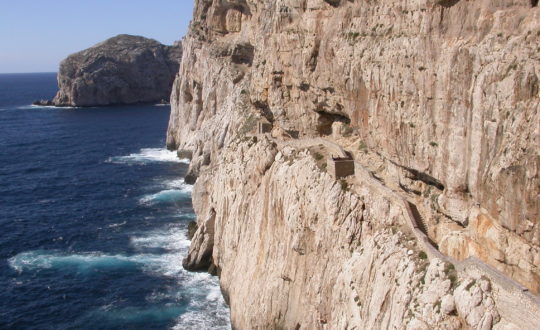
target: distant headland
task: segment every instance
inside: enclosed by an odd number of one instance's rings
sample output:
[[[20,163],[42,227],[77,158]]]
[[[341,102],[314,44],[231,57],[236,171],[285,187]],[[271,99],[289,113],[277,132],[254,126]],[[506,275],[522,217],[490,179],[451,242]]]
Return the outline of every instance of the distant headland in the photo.
[[[69,56],[61,62],[58,77],[58,84],[59,90],[53,100],[38,100],[32,104],[46,106],[76,106],[80,107],[118,105],[142,103],[168,103],[169,98],[174,80],[179,68],[182,52],[182,46],[180,42],[176,42],[173,46],[164,45],[155,40],[137,36],[122,34],[112,38]]]

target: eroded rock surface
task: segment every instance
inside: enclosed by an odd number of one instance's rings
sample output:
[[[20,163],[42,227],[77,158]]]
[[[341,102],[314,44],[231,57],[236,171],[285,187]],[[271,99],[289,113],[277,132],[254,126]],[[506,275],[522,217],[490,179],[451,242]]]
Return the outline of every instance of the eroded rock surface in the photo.
[[[142,103],[159,102],[163,101],[168,102],[173,82],[177,73],[182,55],[182,48],[180,43],[173,46],[163,45],[154,40],[138,36],[124,35],[119,35],[82,51],[71,55],[61,62],[58,77],[59,90],[53,101],[56,106],[97,106]]]
[[[361,178],[336,181],[324,169],[313,152],[291,141],[323,136],[345,147],[359,164],[363,164],[381,184],[415,204],[429,238],[445,254],[459,261],[474,256],[527,287],[532,293],[539,293],[540,271],[540,119],[539,78],[540,10],[529,0],[495,1],[326,1],[322,0],[234,1],[197,0],[191,29],[183,42],[185,52],[171,98],[172,110],[167,137],[168,146],[192,157],[188,178],[196,182],[193,197],[199,226],[186,263],[189,268],[205,267],[210,263],[220,271],[222,288],[230,299],[233,325],[238,328],[334,329],[393,328],[423,329],[440,328],[530,328],[530,323],[507,317],[511,311],[512,293],[504,305],[496,306],[500,288],[479,275],[460,271],[454,275],[451,265],[436,258],[424,259],[417,241],[408,231],[402,207]],[[251,136],[260,121],[271,126],[271,134]]]

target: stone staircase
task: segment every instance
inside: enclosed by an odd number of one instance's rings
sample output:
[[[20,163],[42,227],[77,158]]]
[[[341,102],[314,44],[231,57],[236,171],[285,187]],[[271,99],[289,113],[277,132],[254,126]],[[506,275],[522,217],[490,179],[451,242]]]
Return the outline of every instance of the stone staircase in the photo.
[[[411,211],[414,220],[413,225],[414,227],[419,229],[420,230],[428,237],[428,233],[427,226],[424,219],[418,210],[417,206],[409,201],[406,201]]]

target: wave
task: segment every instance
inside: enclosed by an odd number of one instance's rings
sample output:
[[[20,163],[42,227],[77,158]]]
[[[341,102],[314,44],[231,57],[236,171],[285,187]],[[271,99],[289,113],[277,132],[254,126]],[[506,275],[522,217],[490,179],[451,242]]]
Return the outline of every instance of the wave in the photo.
[[[110,163],[125,164],[134,164],[132,163],[146,164],[154,162],[171,162],[189,164],[189,159],[181,159],[177,157],[177,153],[163,148],[142,148],[139,153],[135,153],[125,156],[111,157],[106,161]]]
[[[191,189],[188,185],[185,189],[172,189],[164,190],[154,194],[147,195],[143,197],[139,200],[140,204],[152,205],[159,204],[168,204],[180,202],[180,201],[189,199],[191,195]]]
[[[170,305],[168,306],[131,307],[120,308],[122,309],[101,310],[93,312],[89,315],[89,319],[93,322],[99,322],[96,324],[101,324],[105,323],[109,326],[114,327],[124,327],[131,324],[150,323],[157,323],[166,322],[177,317],[182,314],[184,310],[181,306],[175,305]]]
[[[109,255],[98,252],[75,254],[63,254],[59,252],[48,252],[39,250],[21,253],[13,257],[8,260],[10,267],[19,272],[43,270],[43,269],[60,271],[65,272],[74,272],[80,274],[90,274],[97,271],[131,271],[139,269],[149,273],[172,277],[183,271],[181,264],[182,262],[182,256],[176,253],[166,254],[140,254],[131,256],[119,255]]]
[[[187,184],[184,179],[177,179],[179,180],[166,181],[162,184],[166,187],[170,189],[174,189],[181,190],[182,192],[191,194],[193,190],[193,185]]]
[[[145,236],[133,237],[129,240],[132,246],[139,250],[150,249],[165,249],[169,251],[185,252],[189,248],[190,242],[187,237],[185,229],[178,227],[174,227],[168,230],[159,230],[147,233]]]
[[[64,106],[60,107],[54,106],[47,106],[37,105],[29,104],[31,105],[26,105],[20,106],[15,109],[20,110],[24,110],[43,109],[56,109],[60,110],[67,109],[79,109],[82,107]]]
[[[123,226],[128,223],[126,222],[128,221],[124,221],[120,223],[114,223],[107,226],[109,228],[115,228]]]
[[[184,307],[184,311],[176,317],[176,324],[173,329],[193,330],[198,329],[230,329],[230,311],[221,294],[218,278],[206,273],[198,273],[188,272],[180,266],[181,259],[174,259],[180,256],[184,256],[187,252],[190,242],[187,238],[185,227],[175,226],[161,230],[152,231],[141,236],[131,237],[131,245],[137,249],[143,251],[157,248],[166,249],[169,253],[162,255],[165,260],[170,261],[168,270],[163,269],[168,275],[175,274],[181,286],[181,291],[155,294],[148,299],[154,303],[158,303],[162,300],[168,300],[172,297],[174,301],[180,297],[184,301],[188,298],[188,303]],[[176,261],[178,268],[174,266]]]
[[[48,269],[64,270],[75,271],[81,273],[87,273],[96,270],[106,270],[138,268],[142,266],[159,262],[156,256],[148,255],[125,256],[121,255],[108,255],[97,252],[78,254],[65,254],[54,251],[50,252],[38,250],[36,251],[24,252],[16,255],[8,260],[9,265],[15,270],[20,272],[29,270]]]
[[[47,251],[39,250],[21,253],[8,260],[10,267],[20,272],[46,269],[61,272],[74,272],[88,276],[100,271],[142,271],[146,273],[170,277],[178,283],[178,287],[172,287],[165,291],[159,290],[145,298],[149,306],[137,307],[117,307],[108,305],[89,313],[87,320],[100,324],[119,325],[174,321],[174,329],[230,329],[230,313],[220,291],[218,278],[206,273],[192,273],[183,269],[182,260],[187,252],[190,243],[186,236],[185,224],[168,226],[164,228],[132,236],[130,240],[131,245],[137,252],[133,255],[111,255],[99,252],[67,254],[57,251]],[[163,249],[162,253],[150,253],[155,248]]]
[[[190,293],[193,298],[188,305],[185,312],[180,315],[176,321],[176,325],[172,329],[176,330],[185,329],[230,329],[230,311],[225,302],[221,293],[218,279],[207,274],[200,273],[196,273],[188,285],[190,286]]]

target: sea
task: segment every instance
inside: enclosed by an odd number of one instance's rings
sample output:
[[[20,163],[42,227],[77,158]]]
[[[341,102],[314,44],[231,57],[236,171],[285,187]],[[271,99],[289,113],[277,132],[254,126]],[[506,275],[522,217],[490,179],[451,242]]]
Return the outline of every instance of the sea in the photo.
[[[33,100],[53,98],[57,89],[55,72],[34,74],[0,74],[0,329],[231,329],[229,311],[222,297],[217,278],[205,273],[186,272],[180,263],[188,251],[187,224],[194,219],[191,201],[192,186],[185,184],[183,178],[189,162],[177,158],[175,153],[165,150],[165,136],[170,110],[169,106],[147,105],[88,108],[62,108],[31,106]]]

